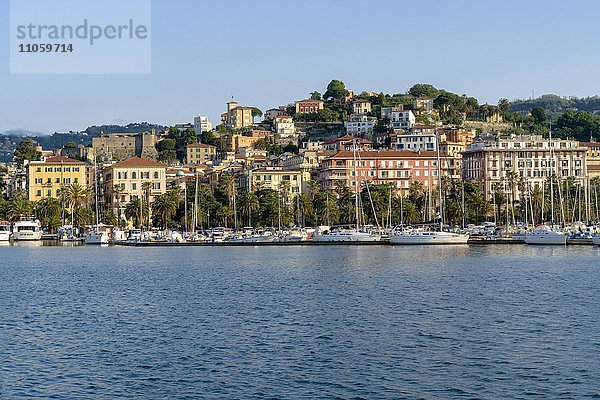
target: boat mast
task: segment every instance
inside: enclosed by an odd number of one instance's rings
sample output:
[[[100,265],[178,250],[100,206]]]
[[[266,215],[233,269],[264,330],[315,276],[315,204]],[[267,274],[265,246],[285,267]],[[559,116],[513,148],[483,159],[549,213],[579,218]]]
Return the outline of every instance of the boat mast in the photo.
[[[95,161],[94,163],[93,171],[94,175],[94,182],[95,202],[95,209],[96,223],[96,227],[98,227],[99,223],[99,210],[98,206],[99,206],[98,192],[97,165]]]
[[[443,202],[442,191],[441,164],[440,149],[439,134],[436,129],[436,142],[437,170],[438,180],[437,187],[439,195],[439,201],[440,223],[440,231],[444,230],[443,229],[444,219]]]
[[[356,230],[359,231],[359,214],[358,183],[356,163],[357,163],[356,154],[356,139],[353,139],[353,169],[354,175],[355,197],[355,214]]]
[[[553,161],[554,163],[553,157],[552,138],[551,127],[550,125],[549,135],[550,157],[550,189],[551,203],[550,201],[551,209],[551,225],[553,226],[555,221],[554,218],[554,195],[553,182],[554,168]]]

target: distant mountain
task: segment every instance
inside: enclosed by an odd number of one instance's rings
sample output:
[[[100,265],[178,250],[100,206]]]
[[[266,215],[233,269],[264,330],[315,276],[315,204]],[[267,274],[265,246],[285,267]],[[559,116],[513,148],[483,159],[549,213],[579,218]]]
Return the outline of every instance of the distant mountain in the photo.
[[[595,114],[600,114],[600,96],[587,97],[583,98],[573,97],[563,97],[551,94],[547,94],[538,98],[530,99],[518,99],[510,102],[509,111],[527,114],[535,107],[540,107],[544,108],[551,118],[556,118],[570,109],[581,111],[586,111]]]
[[[33,131],[25,129],[12,129],[6,131],[2,133],[2,135],[9,136],[29,137],[32,136],[40,136],[47,135],[47,133],[45,133],[37,131]]]

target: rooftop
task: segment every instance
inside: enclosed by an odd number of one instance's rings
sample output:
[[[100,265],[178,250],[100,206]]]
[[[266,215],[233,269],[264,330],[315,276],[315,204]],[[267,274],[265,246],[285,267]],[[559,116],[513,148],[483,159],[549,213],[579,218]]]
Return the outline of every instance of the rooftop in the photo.
[[[112,168],[118,167],[120,168],[135,167],[159,167],[166,168],[165,164],[150,160],[137,157],[133,157],[116,163],[109,167]]]
[[[66,163],[81,164],[85,164],[85,162],[75,159],[70,158],[63,156],[52,156],[54,157],[49,157],[45,159],[46,160],[41,162],[48,164],[51,163],[61,164]]]

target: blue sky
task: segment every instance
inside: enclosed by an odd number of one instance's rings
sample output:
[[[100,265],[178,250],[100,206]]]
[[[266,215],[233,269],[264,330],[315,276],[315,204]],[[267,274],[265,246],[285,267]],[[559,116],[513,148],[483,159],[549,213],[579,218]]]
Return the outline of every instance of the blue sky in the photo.
[[[299,2],[262,0],[248,1],[152,0],[152,73],[147,75],[9,75],[9,0],[0,0],[0,130],[27,129],[46,132],[80,130],[94,124],[138,122],[144,121],[167,124],[190,122],[197,114],[208,115],[214,124],[232,96],[242,104],[266,109],[306,97],[313,90],[323,91],[332,78],[340,79],[356,91],[405,92],[413,83],[426,82],[445,89],[478,97],[481,102],[496,103],[500,97],[521,98],[550,93],[568,96],[588,96],[600,94],[600,82],[596,77],[600,67],[596,21],[600,3],[591,1],[476,1],[310,0]]]

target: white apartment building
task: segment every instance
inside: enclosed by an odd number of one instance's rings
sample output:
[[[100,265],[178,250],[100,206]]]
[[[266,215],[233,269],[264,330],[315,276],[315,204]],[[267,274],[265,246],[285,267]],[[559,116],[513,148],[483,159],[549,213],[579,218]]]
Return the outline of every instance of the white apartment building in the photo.
[[[194,130],[199,137],[203,132],[208,132],[212,131],[212,125],[207,116],[198,116],[194,118]]]
[[[586,166],[586,148],[580,146],[578,142],[573,140],[555,139],[551,142],[539,135],[525,135],[506,138],[483,138],[470,145],[463,154],[462,173],[465,180],[478,184],[481,188],[487,199],[491,199],[492,195],[497,187],[502,189],[509,194],[514,187],[515,196],[520,196],[520,185],[511,184],[511,177],[515,177],[520,182],[524,183],[531,188],[544,185],[550,176],[557,176],[562,179],[572,177],[578,182],[582,182],[587,175]]]
[[[375,124],[374,118],[370,118],[365,115],[352,115],[349,120],[344,122],[345,129],[347,134],[352,135],[359,135],[372,134]]]
[[[381,109],[382,114],[382,118],[389,118],[390,121],[389,126],[395,130],[401,129],[406,130],[411,129],[415,124],[416,120],[415,116],[411,110],[404,110],[403,107],[385,107]]]

